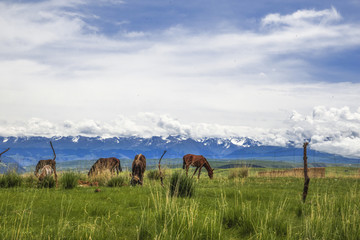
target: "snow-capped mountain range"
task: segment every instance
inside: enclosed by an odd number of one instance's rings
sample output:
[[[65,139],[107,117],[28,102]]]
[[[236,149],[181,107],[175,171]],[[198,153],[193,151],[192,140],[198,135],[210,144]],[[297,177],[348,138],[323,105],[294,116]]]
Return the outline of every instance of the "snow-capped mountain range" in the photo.
[[[183,155],[190,153],[203,155],[210,159],[249,159],[253,158],[280,161],[288,159],[298,161],[302,161],[302,149],[289,146],[285,147],[265,146],[258,141],[245,137],[215,138],[207,138],[195,139],[179,136],[169,136],[165,138],[156,136],[150,138],[134,137],[114,137],[110,138],[75,136],[68,136],[66,137],[56,136],[51,138],[43,137],[0,137],[0,150],[10,148],[6,155],[2,157],[3,163],[10,160],[15,161],[21,166],[27,166],[36,164],[39,159],[49,159],[53,158],[53,153],[48,142],[52,141],[57,156],[56,161],[63,162],[73,160],[90,160],[102,157],[116,157],[120,159],[132,159],[136,154],[141,153],[145,155],[148,159],[158,159],[165,149],[167,151],[166,158],[182,158]],[[320,153],[309,149],[309,153],[326,162],[334,159],[333,155],[325,153]],[[338,162],[340,158],[345,161],[351,161],[337,156]]]
[[[113,156],[122,159],[132,159],[136,154],[141,153],[145,154],[149,158],[158,158],[164,150],[167,150],[167,158],[180,158],[187,153],[202,154],[210,158],[223,158],[237,150],[244,148],[256,146],[260,146],[261,143],[248,138],[212,138],[194,139],[178,136],[170,136],[166,138],[160,137],[143,138],[139,137],[116,137],[110,138],[77,136],[67,137],[56,136],[51,138],[41,137],[0,137],[0,148],[11,148],[7,155],[19,161],[24,165],[32,164],[40,159],[51,158],[53,154],[49,142],[52,141],[57,155],[57,160],[61,161],[85,159],[95,159],[100,157]]]

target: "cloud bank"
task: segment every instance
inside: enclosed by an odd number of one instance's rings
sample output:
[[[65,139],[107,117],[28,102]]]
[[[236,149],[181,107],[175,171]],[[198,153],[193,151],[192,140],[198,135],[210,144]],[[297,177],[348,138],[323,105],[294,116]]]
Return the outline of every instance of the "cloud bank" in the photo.
[[[80,135],[94,137],[99,136],[103,137],[136,136],[142,137],[161,136],[166,137],[170,135],[175,136],[179,135],[185,137],[190,137],[196,139],[207,137],[216,137],[220,138],[237,137],[249,137],[259,141],[266,145],[285,146],[291,143],[300,148],[304,141],[310,141],[312,149],[345,156],[350,157],[360,157],[360,108],[355,111],[351,111],[348,107],[338,108],[328,108],[321,106],[314,108],[311,115],[303,115],[295,111],[284,122],[284,127],[280,129],[269,129],[202,123],[195,123],[185,124],[178,120],[167,115],[158,115],[151,113],[141,113],[132,117],[117,116],[119,118],[105,122],[90,120],[76,121],[78,122],[68,120],[61,123],[53,123],[47,120],[34,118],[24,122],[18,122],[14,123],[2,122],[0,129],[0,136],[43,136],[47,137],[58,136],[75,136]]]

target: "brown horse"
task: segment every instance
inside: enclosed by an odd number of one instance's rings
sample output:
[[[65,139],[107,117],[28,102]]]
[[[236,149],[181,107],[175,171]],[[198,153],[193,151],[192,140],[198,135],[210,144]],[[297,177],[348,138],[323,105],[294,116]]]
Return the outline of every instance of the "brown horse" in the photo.
[[[56,169],[56,163],[55,158],[56,160],[56,155],[51,141],[50,140],[50,144],[53,151],[54,157],[53,159],[43,160],[39,160],[36,166],[34,173],[35,176],[38,177],[38,174],[39,170],[43,169],[44,166],[49,165],[52,169],[54,173],[56,184],[57,187],[58,185]]]
[[[108,170],[113,174],[116,169],[118,175],[120,171],[121,172],[122,172],[121,163],[120,165],[120,160],[114,157],[110,157],[112,158],[101,158],[96,161],[91,168],[88,173],[88,176],[95,175],[96,175],[104,170]]]
[[[144,155],[143,154],[139,154],[137,155],[136,155],[132,164],[132,174],[131,185],[135,185],[138,184],[142,185],[143,184],[143,180],[144,174],[146,167],[146,159]]]
[[[198,180],[199,179],[202,167],[205,167],[208,172],[208,175],[211,180],[213,177],[213,170],[215,170],[211,168],[210,165],[206,159],[206,158],[201,155],[198,155],[188,154],[184,156],[183,157],[183,169],[186,169],[186,175],[188,175],[188,170],[190,166],[190,165],[196,167],[196,169],[193,174],[192,177],[194,176],[197,170],[199,170],[198,176]]]

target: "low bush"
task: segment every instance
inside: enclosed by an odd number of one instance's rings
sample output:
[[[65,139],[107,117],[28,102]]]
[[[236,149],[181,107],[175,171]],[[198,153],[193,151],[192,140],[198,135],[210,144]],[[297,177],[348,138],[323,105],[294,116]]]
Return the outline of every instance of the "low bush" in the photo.
[[[126,177],[122,176],[117,176],[112,178],[107,182],[107,186],[110,187],[120,187],[126,185],[126,183],[128,179]]]
[[[195,183],[193,179],[189,177],[184,174],[181,174],[177,172],[171,176],[170,183],[170,194],[171,196],[180,197],[191,197],[194,195],[195,191]]]
[[[15,172],[13,171],[9,171],[0,177],[0,187],[7,188],[14,187],[18,187],[22,185],[23,180],[21,176]]]
[[[45,176],[43,179],[38,181],[38,188],[51,188],[55,187],[56,183],[54,178],[52,177],[54,176]]]
[[[92,182],[98,182],[99,186],[108,186],[108,182],[111,180],[114,175],[111,174],[110,171],[102,171],[104,172],[100,172],[97,174],[92,175],[87,179]],[[121,174],[124,176],[125,176],[123,171]]]
[[[23,185],[27,187],[36,187],[38,183],[38,178],[37,178],[32,174],[30,175],[24,176],[23,179]]]
[[[160,174],[158,170],[150,170],[146,172],[147,176],[150,180],[160,180],[161,175]],[[164,170],[162,172],[163,178],[165,174],[163,173],[165,173]]]
[[[231,179],[240,178],[244,178],[248,177],[249,171],[249,169],[245,167],[241,168],[237,168],[230,170],[228,178]]]
[[[63,173],[60,179],[60,182],[63,188],[66,189],[72,189],[76,187],[78,183],[79,178],[80,178],[79,174],[78,174],[74,172],[67,172]]]

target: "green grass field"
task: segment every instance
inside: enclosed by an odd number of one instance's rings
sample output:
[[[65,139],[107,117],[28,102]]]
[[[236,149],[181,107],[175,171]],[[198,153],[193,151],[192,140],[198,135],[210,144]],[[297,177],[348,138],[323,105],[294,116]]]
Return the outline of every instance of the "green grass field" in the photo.
[[[252,168],[248,178],[228,178],[231,169],[220,169],[215,173],[213,181],[208,178],[205,170],[199,180],[195,180],[195,195],[190,198],[170,197],[169,190],[170,174],[178,170],[167,169],[164,188],[158,181],[145,178],[144,186],[130,187],[126,182],[125,186],[117,187],[100,186],[101,192],[94,192],[96,187],[77,187],[73,189],[55,188],[39,188],[25,176],[21,187],[0,188],[0,239],[360,239],[360,200],[359,178],[339,177],[331,177],[319,179],[311,179],[308,197],[305,204],[301,201],[303,185],[303,178],[257,178]],[[347,173],[342,169],[332,168],[328,172],[337,171]],[[128,173],[123,173],[124,178],[128,177]]]

